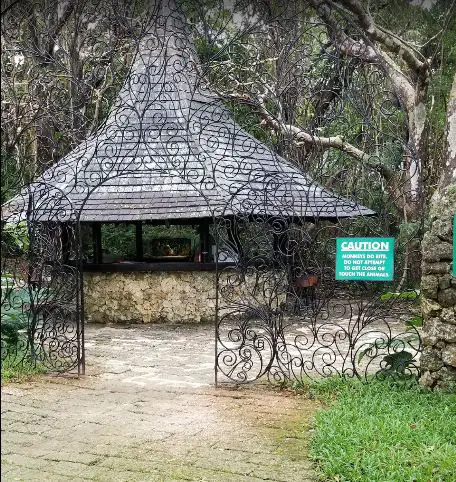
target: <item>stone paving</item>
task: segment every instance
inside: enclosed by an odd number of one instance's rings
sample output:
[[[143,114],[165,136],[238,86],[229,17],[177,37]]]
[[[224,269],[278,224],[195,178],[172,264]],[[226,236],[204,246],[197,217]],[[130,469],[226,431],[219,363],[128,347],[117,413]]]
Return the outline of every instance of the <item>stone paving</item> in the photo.
[[[317,404],[291,394],[261,387],[217,388],[213,387],[213,328],[209,326],[181,326],[147,325],[123,327],[88,325],[86,337],[87,368],[85,377],[77,378],[44,376],[24,384],[8,384],[2,388],[2,481],[72,481],[87,480],[110,481],[257,481],[262,480],[292,482],[314,480],[312,467],[306,456],[307,437],[306,425]]]

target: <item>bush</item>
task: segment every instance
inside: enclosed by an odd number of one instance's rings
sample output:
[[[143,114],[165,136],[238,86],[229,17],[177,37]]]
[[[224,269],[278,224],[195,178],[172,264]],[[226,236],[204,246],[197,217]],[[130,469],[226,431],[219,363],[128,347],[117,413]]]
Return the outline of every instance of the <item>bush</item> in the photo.
[[[13,278],[7,275],[2,275],[1,280],[2,297],[1,318],[1,341],[2,351],[12,345],[17,345],[20,337],[20,331],[26,328],[28,324],[27,316],[24,314],[23,305],[30,302],[30,298],[28,290],[22,287],[16,287]]]

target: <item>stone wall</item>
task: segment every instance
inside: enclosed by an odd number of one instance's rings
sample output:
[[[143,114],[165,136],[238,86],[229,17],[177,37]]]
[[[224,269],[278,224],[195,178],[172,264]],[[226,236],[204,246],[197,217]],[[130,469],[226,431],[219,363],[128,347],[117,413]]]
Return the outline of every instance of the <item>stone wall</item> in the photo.
[[[216,311],[215,271],[151,271],[149,272],[84,272],[84,305],[86,321],[100,323],[194,323],[214,320]],[[243,274],[234,269],[225,269],[219,278],[220,289],[219,293],[220,315],[239,313],[261,307],[277,308],[286,298],[287,279],[285,271],[273,270],[260,273],[255,271]]]
[[[213,320],[215,315],[215,272],[201,271],[177,272],[134,272],[124,273],[118,272],[100,273],[88,272],[84,273],[85,318],[88,322],[111,323],[121,322],[126,323],[152,323],[165,322],[174,323],[201,322]]]
[[[456,211],[456,186],[452,185],[447,188],[438,202],[433,205],[430,215],[430,228],[426,233],[423,240],[423,272],[421,289],[422,311],[424,322],[422,338],[424,348],[421,359],[422,385],[429,387],[443,388],[456,383],[456,279],[452,275],[452,266],[453,216]]]

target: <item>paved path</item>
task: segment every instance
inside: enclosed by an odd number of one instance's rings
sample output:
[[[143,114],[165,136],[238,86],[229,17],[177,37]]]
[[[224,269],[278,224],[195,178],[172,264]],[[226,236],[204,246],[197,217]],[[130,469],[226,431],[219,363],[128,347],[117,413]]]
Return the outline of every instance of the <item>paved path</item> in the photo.
[[[306,424],[315,407],[313,403],[288,393],[252,387],[239,389],[213,388],[213,333],[210,327],[137,326],[120,328],[91,325],[87,331],[87,375],[79,379],[46,376],[25,384],[8,384],[2,388],[2,481],[77,481],[82,480],[117,481],[255,481],[264,480],[289,482],[313,480],[312,468],[305,456],[306,438],[300,429]]]

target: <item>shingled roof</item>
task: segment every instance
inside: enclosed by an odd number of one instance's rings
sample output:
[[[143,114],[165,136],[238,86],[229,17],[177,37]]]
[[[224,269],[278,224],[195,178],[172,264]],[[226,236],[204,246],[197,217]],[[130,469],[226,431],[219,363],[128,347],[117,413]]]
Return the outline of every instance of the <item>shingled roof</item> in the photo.
[[[5,210],[10,213],[29,210],[37,220],[59,219],[63,221],[80,217],[81,221],[125,221],[205,218],[224,215],[290,216],[304,218],[338,218],[374,214],[370,210],[319,186],[291,163],[279,156],[240,127],[218,97],[202,84],[198,61],[183,15],[173,1],[163,0],[160,13],[139,44],[131,69],[106,120],[98,131],[48,170],[20,196],[8,203]]]

